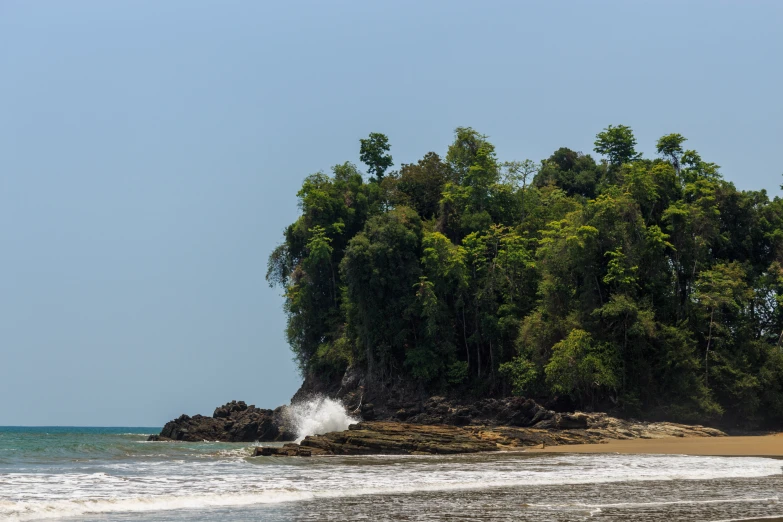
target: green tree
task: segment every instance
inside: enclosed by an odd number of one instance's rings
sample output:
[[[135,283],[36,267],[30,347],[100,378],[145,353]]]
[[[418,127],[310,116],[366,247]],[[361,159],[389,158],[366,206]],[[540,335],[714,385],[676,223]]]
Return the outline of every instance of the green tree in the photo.
[[[575,329],[564,340],[554,345],[552,349],[552,357],[545,368],[546,378],[553,391],[557,393],[569,394],[580,402],[583,406],[588,404],[594,408],[598,394],[602,391],[612,391],[617,388],[617,383],[615,356],[607,346],[594,342],[590,334],[583,330]]]
[[[450,180],[451,172],[447,164],[443,163],[437,154],[429,152],[416,164],[403,164],[397,181],[397,188],[401,195],[399,202],[412,208],[424,219],[431,219],[437,216],[444,187]]]
[[[680,171],[680,160],[684,152],[682,145],[688,139],[677,133],[673,133],[664,136],[659,139],[657,143],[657,152],[671,162],[678,174]]]
[[[350,329],[355,332],[358,346],[364,349],[363,358],[368,368],[368,380],[383,379],[395,373],[404,361],[407,347],[415,346],[414,334],[417,328],[414,314],[416,307],[416,296],[415,287],[421,274],[419,262],[421,255],[422,223],[415,211],[406,207],[400,207],[384,214],[372,217],[367,223],[364,230],[351,239],[341,263],[341,273],[345,286],[347,317]]]
[[[446,156],[446,161],[451,167],[455,174],[456,178],[455,182],[459,184],[462,183],[462,179],[476,162],[478,154],[480,149],[484,149],[486,155],[490,156],[494,155],[494,146],[486,140],[488,137],[469,127],[459,127],[454,130],[455,138],[453,142],[449,147]]]
[[[594,143],[594,151],[607,157],[611,165],[616,166],[626,163],[638,158],[638,155],[635,149],[637,142],[630,127],[623,125],[614,126],[610,125],[605,129],[596,135],[596,139]]]
[[[709,363],[712,344],[716,331],[726,331],[720,321],[720,316],[728,311],[741,309],[746,301],[751,295],[744,281],[745,273],[741,265],[735,262],[717,264],[712,269],[701,272],[696,283],[696,298],[699,304],[707,313],[709,318],[704,361],[705,384],[709,385]]]
[[[459,127],[442,160],[435,152],[392,173],[386,136],[374,134],[363,142],[362,158],[371,170],[368,180],[349,162],[306,177],[298,194],[300,215],[284,232],[284,241],[269,255],[267,281],[283,288],[287,339],[308,385],[337,390],[348,365],[363,373],[371,401],[393,390],[417,390],[419,394],[462,393],[477,397],[517,394],[569,398],[573,406],[597,408],[645,418],[664,418],[688,422],[722,422],[732,426],[767,427],[783,422],[783,200],[762,191],[742,191],[721,177],[718,165],[683,147],[685,139],[677,133],[661,137],[656,146],[660,157],[646,160],[637,154],[631,128],[612,125],[597,135],[596,148],[607,160],[597,164],[590,156],[562,147],[542,162],[501,161],[489,139],[470,127]]]
[[[600,168],[590,156],[562,147],[553,153],[548,159],[543,162],[540,170],[533,181],[538,188],[548,184],[553,184],[565,191],[568,196],[578,195],[588,198],[594,198],[603,175]]]
[[[367,165],[369,174],[375,177],[378,182],[382,180],[387,169],[393,165],[392,155],[388,154],[390,147],[387,136],[381,133],[370,133],[367,139],[360,139],[360,160]]]
[[[510,382],[512,389],[513,395],[522,395],[530,391],[534,387],[539,375],[537,366],[531,361],[521,356],[517,356],[510,361],[500,365],[499,370],[501,374]]]

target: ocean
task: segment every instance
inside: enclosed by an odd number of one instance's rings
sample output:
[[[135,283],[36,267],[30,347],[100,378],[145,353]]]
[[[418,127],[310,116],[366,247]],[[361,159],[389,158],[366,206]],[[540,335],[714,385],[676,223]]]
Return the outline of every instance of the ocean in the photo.
[[[780,495],[783,488],[783,461],[765,458],[632,455],[592,455],[507,453],[449,456],[382,456],[294,458],[250,457],[254,444],[205,442],[201,443],[146,442],[147,436],[160,428],[0,427],[0,521],[64,520],[83,521],[219,521],[224,522],[310,520],[406,520],[623,521],[720,521],[783,517]]]

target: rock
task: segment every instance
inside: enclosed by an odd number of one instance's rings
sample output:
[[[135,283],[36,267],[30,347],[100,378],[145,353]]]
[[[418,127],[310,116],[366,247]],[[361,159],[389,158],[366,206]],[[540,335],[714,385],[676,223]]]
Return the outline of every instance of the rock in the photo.
[[[577,412],[572,414],[557,414],[556,419],[554,424],[557,429],[586,429],[588,426],[588,415],[580,412]]]
[[[404,409],[400,409],[395,412],[395,418],[399,420],[403,420],[403,421],[411,417],[414,413],[410,411],[403,408]]]
[[[249,406],[244,401],[233,401],[215,409],[212,417],[183,415],[172,421],[168,422],[157,436],[151,436],[149,440],[202,441],[244,442],[267,441],[281,441],[294,440],[297,436],[285,427],[285,408],[279,408],[275,410],[261,409],[257,408],[253,405]]]
[[[361,416],[363,420],[367,421],[371,421],[375,419],[375,414],[373,404],[368,403],[362,405],[360,411]]]
[[[383,421],[363,422],[349,426],[349,430],[307,437],[299,444],[287,444],[281,448],[257,448],[255,454],[266,456],[302,456],[309,451],[311,455],[423,454],[447,454],[485,452],[518,449],[528,447],[599,443],[612,439],[643,438],[723,436],[723,432],[699,426],[690,426],[667,423],[634,423],[599,415],[606,427],[593,429],[559,427],[551,429],[542,429],[537,427],[428,425]],[[577,412],[544,421],[551,424],[589,426],[593,414]]]
[[[311,448],[304,448],[295,444],[287,444],[282,447],[259,447],[255,448],[253,456],[275,457],[288,456],[292,456],[309,457],[315,455],[325,455],[326,453],[322,450]]]
[[[427,425],[436,425],[445,424],[443,416],[439,415],[435,415],[428,413],[420,413],[413,416],[408,419],[407,422],[416,424]]]
[[[341,398],[345,397],[349,393],[353,392],[362,386],[364,382],[363,373],[359,367],[349,366],[345,372],[343,377],[340,383],[340,387],[336,393],[336,397]]]
[[[328,454],[343,455],[378,454],[438,454],[471,453],[486,451],[496,451],[497,447],[494,443],[482,441],[463,429],[455,426],[437,425],[439,426],[398,423],[394,422],[363,422],[352,426],[346,431],[306,437],[299,446],[318,449]]]
[[[230,417],[232,413],[244,411],[248,409],[248,407],[244,401],[233,401],[215,409],[213,414],[213,418],[226,418]],[[253,405],[251,408],[255,408]]]
[[[471,424],[471,418],[468,416],[454,414],[449,416],[445,420],[446,424],[458,426],[465,426]]]

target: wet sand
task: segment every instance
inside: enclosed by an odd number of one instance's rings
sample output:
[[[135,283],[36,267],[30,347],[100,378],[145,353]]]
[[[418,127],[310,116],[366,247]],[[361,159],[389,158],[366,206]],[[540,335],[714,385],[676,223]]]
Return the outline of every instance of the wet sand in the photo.
[[[749,436],[675,438],[618,440],[612,440],[605,443],[595,444],[551,446],[544,448],[534,448],[527,451],[558,453],[611,453],[634,454],[669,454],[715,456],[742,456],[783,457],[783,432],[771,435]]]

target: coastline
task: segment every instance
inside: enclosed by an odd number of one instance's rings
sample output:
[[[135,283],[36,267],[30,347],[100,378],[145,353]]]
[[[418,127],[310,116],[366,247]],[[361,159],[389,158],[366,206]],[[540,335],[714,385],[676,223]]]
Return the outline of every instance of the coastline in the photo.
[[[783,458],[783,433],[752,436],[703,437],[658,438],[654,439],[641,438],[628,440],[609,440],[605,442],[595,444],[563,445],[547,446],[543,448],[526,448],[525,452],[548,453],[575,453],[586,454],[590,453],[653,454],[708,456],[734,456]]]

